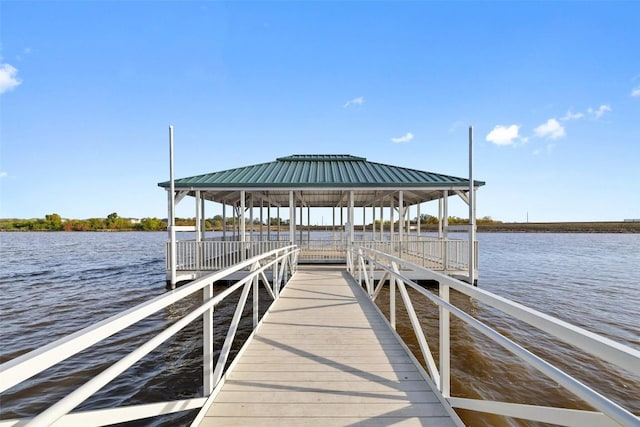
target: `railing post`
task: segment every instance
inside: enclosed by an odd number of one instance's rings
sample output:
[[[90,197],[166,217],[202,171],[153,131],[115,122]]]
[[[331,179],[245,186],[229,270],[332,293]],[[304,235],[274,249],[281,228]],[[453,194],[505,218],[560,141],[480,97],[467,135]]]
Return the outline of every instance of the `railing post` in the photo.
[[[369,289],[368,289],[370,299],[373,295],[374,281],[374,263],[370,261],[369,266]]]
[[[203,313],[203,396],[209,396],[212,392],[214,388],[214,359],[213,336],[213,316],[214,308],[212,307]],[[203,301],[206,302],[213,298],[213,284],[209,284],[203,288]]]
[[[443,267],[443,271],[446,273],[448,271],[449,257],[448,255],[450,242],[446,237],[443,241],[442,259]]]
[[[450,312],[444,306],[440,305],[439,308],[439,339],[440,383],[438,386],[442,395],[446,398],[450,397]],[[439,295],[445,302],[449,303],[449,297],[450,289],[448,285],[440,281],[439,288]]]
[[[258,324],[258,311],[259,307],[258,303],[259,291],[259,278],[257,274],[252,280],[253,292],[253,329],[255,330]],[[258,269],[260,264],[256,263],[256,264],[252,270]]]
[[[389,289],[390,295],[389,305],[390,319],[390,323],[393,329],[396,330],[396,282],[398,279],[393,276],[390,279],[390,285]],[[393,261],[392,266],[394,271],[398,271],[397,265]]]
[[[272,277],[272,286],[274,294],[277,299],[279,296],[280,288],[278,278],[278,267],[279,261],[275,261],[273,266]],[[277,251],[276,255],[276,259],[278,258],[279,254]]]
[[[358,270],[358,282],[361,287],[362,284],[362,278],[363,274],[362,267],[363,257],[361,249],[358,249],[358,257],[356,263]]]

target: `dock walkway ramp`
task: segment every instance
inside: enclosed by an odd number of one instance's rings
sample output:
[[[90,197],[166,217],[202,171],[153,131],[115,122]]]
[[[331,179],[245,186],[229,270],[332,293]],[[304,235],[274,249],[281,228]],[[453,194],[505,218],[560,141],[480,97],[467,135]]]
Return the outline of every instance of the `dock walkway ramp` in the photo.
[[[253,336],[236,359],[194,424],[204,426],[370,426],[407,425],[450,426],[463,425],[455,413],[441,396],[431,381],[363,291],[341,266],[302,266],[271,307]]]

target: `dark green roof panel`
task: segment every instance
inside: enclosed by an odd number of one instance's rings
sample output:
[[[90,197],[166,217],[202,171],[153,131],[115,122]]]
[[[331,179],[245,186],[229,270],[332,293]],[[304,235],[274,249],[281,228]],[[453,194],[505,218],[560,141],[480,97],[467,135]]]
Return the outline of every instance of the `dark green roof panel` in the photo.
[[[304,155],[295,155],[279,158],[275,161],[174,180],[176,188],[195,187],[203,188],[211,187],[350,187],[394,186],[403,187],[468,186],[468,179],[367,161],[366,158],[340,154],[323,154],[315,155],[308,154]],[[169,187],[170,182],[161,182],[158,186]],[[485,185],[480,181],[474,181],[477,186]]]

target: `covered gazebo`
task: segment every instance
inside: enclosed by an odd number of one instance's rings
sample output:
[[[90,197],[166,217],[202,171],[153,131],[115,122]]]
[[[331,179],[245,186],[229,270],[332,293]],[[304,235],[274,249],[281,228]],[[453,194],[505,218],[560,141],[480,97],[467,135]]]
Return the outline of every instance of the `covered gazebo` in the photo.
[[[475,192],[484,182],[474,181],[472,187],[468,179],[368,161],[366,158],[343,154],[301,154],[278,158],[274,161],[174,180],[173,185],[170,181],[157,184],[168,191],[169,243],[166,263],[173,284],[177,280],[176,269],[182,269],[176,247],[176,232],[185,231],[195,232],[195,238],[189,241],[199,249],[206,240],[205,232],[205,201],[215,202],[222,206],[223,224],[227,223],[227,212],[230,207],[235,225],[230,233],[225,226],[218,240],[248,243],[277,241],[301,246],[301,261],[340,260],[339,252],[352,243],[395,242],[400,257],[411,249],[411,243],[420,240],[450,242],[448,232],[454,230],[448,223],[448,198],[459,197],[470,206],[469,224],[455,227],[455,231],[467,231],[469,243],[467,253],[468,279],[474,280],[477,261],[475,246]],[[331,222],[327,221],[326,230],[332,230],[332,256],[328,256],[325,245],[315,245],[310,233],[311,210],[317,208],[331,209]],[[420,221],[410,228],[410,211],[420,218],[421,204],[438,200],[438,236],[421,236]],[[175,205],[187,196],[195,197],[195,227],[175,226]],[[445,247],[439,251],[441,270],[462,270],[461,266],[453,268],[446,255],[461,249],[452,250]],[[275,211],[276,218],[288,211],[288,230],[281,232],[281,226],[272,231],[271,217]],[[383,224],[389,220],[389,228],[383,231]],[[324,256],[314,259],[319,250]],[[210,270],[200,266],[194,270]],[[422,253],[422,258],[434,256]],[[306,234],[301,230],[306,225]],[[194,249],[201,253],[205,250]]]

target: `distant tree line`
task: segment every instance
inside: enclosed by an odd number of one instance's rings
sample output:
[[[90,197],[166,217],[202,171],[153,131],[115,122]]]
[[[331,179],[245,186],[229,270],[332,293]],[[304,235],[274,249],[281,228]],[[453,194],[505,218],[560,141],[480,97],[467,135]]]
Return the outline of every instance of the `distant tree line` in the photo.
[[[48,214],[44,218],[28,219],[0,219],[0,231],[164,231],[167,227],[167,220],[150,217],[140,219],[124,218],[113,212],[103,218],[75,219],[63,219],[58,213]],[[205,220],[205,229],[211,231],[218,231],[227,228],[238,227],[239,219],[231,217],[223,218],[220,214]],[[262,225],[266,226],[288,228],[290,220],[274,217],[266,220]],[[434,225],[438,223],[438,219],[434,216],[422,214],[420,218],[420,225]],[[176,218],[176,226],[195,226],[195,218]],[[468,224],[468,218],[448,217],[449,224]],[[477,220],[477,224],[500,224],[500,221],[495,221],[488,216]],[[390,221],[383,221],[383,229],[390,229]],[[253,219],[254,227],[260,227],[260,219]],[[417,217],[412,220],[410,225],[417,224]],[[376,228],[380,228],[380,221],[376,219]],[[397,219],[394,223],[395,229],[400,225]],[[250,219],[245,219],[246,226],[250,226]]]
[[[166,220],[159,219],[155,217],[151,218],[133,219],[120,217],[114,212],[103,218],[75,219],[63,219],[59,214],[55,213],[47,215],[43,218],[29,219],[0,219],[0,231],[159,231],[166,230],[167,224]]]

